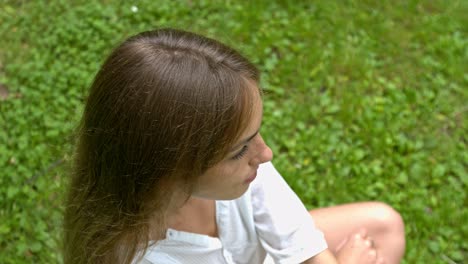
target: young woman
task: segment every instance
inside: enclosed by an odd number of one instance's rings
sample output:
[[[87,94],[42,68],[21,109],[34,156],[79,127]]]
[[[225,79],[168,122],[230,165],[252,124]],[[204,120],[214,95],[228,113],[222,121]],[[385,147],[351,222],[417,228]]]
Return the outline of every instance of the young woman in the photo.
[[[262,263],[270,261],[276,263],[399,263],[403,255],[405,244],[403,223],[399,214],[387,205],[375,202],[359,203],[308,211],[271,164],[272,152],[261,137],[260,130],[263,112],[258,69],[236,51],[214,40],[192,33],[169,28],[142,33],[128,39],[113,51],[95,77],[84,111],[74,162],[74,167],[65,214],[64,261],[69,263]]]

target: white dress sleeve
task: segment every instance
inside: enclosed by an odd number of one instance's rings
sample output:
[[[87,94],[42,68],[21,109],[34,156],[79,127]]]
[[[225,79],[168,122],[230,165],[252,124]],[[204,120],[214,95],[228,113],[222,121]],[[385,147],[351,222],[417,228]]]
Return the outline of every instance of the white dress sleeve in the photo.
[[[323,233],[315,227],[314,221],[303,204],[294,192],[288,185],[271,163],[265,163],[260,166],[257,179],[252,186],[252,206],[256,231],[262,246],[275,263],[284,264],[295,264],[300,263],[312,257],[325,250],[327,246]]]

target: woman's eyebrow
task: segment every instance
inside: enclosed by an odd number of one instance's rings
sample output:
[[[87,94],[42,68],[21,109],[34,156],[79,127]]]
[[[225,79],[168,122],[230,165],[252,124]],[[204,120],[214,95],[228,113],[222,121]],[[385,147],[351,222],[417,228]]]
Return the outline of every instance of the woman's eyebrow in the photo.
[[[260,131],[260,127],[254,134],[243,140],[237,144],[232,148],[231,147],[231,151],[234,151],[235,150],[242,145],[244,145],[251,141],[259,132]]]

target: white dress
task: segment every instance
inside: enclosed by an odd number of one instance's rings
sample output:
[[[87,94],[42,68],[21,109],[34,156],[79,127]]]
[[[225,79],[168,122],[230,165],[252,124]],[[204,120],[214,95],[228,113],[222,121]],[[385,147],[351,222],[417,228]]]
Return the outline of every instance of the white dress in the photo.
[[[327,245],[322,232],[316,228],[310,215],[300,200],[287,184],[271,163],[265,163],[260,166],[255,180],[251,184],[247,192],[237,199],[228,201],[216,201],[216,218],[218,230],[218,237],[216,238],[204,235],[168,229],[166,233],[166,239],[159,241],[148,248],[140,264],[154,263],[161,264],[203,264],[207,263],[234,264],[255,264],[270,263],[293,264],[301,263],[326,249]]]

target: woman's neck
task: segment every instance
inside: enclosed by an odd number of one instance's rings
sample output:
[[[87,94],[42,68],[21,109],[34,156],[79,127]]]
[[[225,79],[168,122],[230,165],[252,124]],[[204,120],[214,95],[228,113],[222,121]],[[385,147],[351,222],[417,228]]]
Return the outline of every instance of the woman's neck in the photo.
[[[184,205],[175,213],[169,216],[168,223],[168,227],[175,230],[206,235],[213,237],[217,237],[218,233],[216,221],[216,214],[215,201],[213,200],[203,199],[194,197],[190,197]]]

